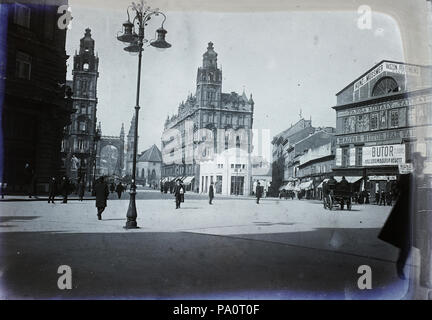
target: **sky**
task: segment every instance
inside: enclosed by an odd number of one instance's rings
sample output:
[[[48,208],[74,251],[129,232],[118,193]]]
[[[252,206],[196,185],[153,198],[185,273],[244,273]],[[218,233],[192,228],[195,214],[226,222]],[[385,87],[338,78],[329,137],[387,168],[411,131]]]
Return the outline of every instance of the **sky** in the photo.
[[[145,48],[143,55],[139,125],[139,153],[155,143],[159,148],[165,119],[177,112],[178,105],[191,93],[195,93],[197,68],[202,65],[202,56],[211,40],[218,55],[218,63],[223,71],[222,91],[252,94],[255,102],[254,129],[270,129],[272,136],[284,130],[299,120],[300,108],[305,119],[312,118],[313,126],[335,126],[335,112],[331,107],[336,104],[335,94],[382,59],[404,61],[402,42],[397,24],[390,16],[372,12],[372,29],[359,29],[357,25],[358,12],[288,12],[245,13],[207,12],[164,12],[168,16],[164,26],[168,33],[166,39],[173,47],[161,52],[150,46]],[[70,0],[73,19],[71,29],[67,32],[68,79],[72,79],[73,56],[87,27],[91,29],[99,59],[98,100],[97,119],[101,122],[103,135],[118,135],[123,122],[127,134],[134,111],[136,88],[138,57],[123,51],[124,45],[115,38],[127,18],[125,10],[106,8],[83,8]],[[151,20],[145,32],[148,39],[154,38],[154,33],[161,23],[157,18]]]

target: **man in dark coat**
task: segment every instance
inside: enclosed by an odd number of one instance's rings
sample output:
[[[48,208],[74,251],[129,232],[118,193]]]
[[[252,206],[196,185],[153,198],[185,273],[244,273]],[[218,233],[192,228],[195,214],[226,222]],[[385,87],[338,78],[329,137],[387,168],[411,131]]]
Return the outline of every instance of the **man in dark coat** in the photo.
[[[54,205],[54,201],[56,193],[56,179],[54,176],[50,178],[49,183],[49,188],[48,192],[49,194],[48,203],[51,203],[51,201]]]
[[[398,275],[401,279],[405,279],[404,271],[404,267],[409,256],[412,246],[419,247],[415,238],[417,226],[424,227],[416,221],[417,211],[417,204],[420,199],[416,199],[417,191],[418,186],[423,184],[422,172],[425,159],[417,152],[412,155],[414,172],[407,174],[401,174],[397,182],[398,197],[392,210],[378,236],[378,238],[400,249],[399,254],[396,264],[396,270]]]
[[[63,176],[61,183],[61,191],[63,198],[63,203],[67,203],[68,197],[70,190],[70,184],[69,180],[67,176]]]
[[[101,216],[107,205],[107,200],[109,195],[109,191],[107,183],[104,181],[104,177],[99,177],[98,181],[94,187],[95,191],[96,200],[97,214],[98,220],[101,220]]]
[[[121,182],[119,182],[116,187],[116,191],[118,195],[118,199],[121,199],[121,196],[124,191],[124,187]]]
[[[263,191],[259,181],[257,182],[256,191],[256,202],[258,205],[261,197],[262,197]]]
[[[78,185],[78,192],[79,200],[82,201],[83,201],[83,199],[85,192],[85,185],[84,181],[80,181]]]
[[[178,180],[176,181],[176,185],[174,188],[174,192],[176,205],[176,209],[178,209],[180,208],[180,204],[182,201],[182,197],[184,197],[184,188],[181,184],[180,180]]]
[[[209,188],[209,204],[212,205],[212,203],[214,196],[214,185],[213,187],[214,183],[212,181]]]

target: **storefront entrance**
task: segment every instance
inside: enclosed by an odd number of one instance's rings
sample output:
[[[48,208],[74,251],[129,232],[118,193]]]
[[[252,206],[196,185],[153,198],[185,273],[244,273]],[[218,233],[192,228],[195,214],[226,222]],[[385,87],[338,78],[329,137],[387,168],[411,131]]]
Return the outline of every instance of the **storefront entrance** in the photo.
[[[231,176],[231,190],[230,194],[233,195],[243,195],[244,193],[244,177],[242,176]]]

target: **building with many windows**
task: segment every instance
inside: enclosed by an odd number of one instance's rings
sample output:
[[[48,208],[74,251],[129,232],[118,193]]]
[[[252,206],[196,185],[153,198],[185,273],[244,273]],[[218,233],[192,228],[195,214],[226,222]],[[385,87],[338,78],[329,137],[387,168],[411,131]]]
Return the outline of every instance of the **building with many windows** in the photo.
[[[54,2],[48,1],[44,4],[32,4],[28,1],[2,2],[0,7],[0,111],[2,118],[1,126],[0,167],[0,179],[3,184],[7,183],[6,193],[26,193],[30,183],[39,192],[47,191],[49,178],[59,174],[61,164],[60,151],[64,127],[69,123],[72,110],[71,90],[66,85],[66,62],[68,57],[65,50],[66,30],[57,27],[59,5],[67,5],[67,0]]]
[[[272,156],[273,160],[272,165],[272,193],[278,193],[280,187],[284,186],[294,174],[291,167],[291,171],[287,165],[294,160],[291,158],[293,154],[289,154],[289,151],[295,143],[307,137],[315,131],[311,120],[307,120],[302,117],[301,116],[299,121],[285,130],[273,137],[272,144],[273,145]]]
[[[203,55],[203,65],[197,69],[196,92],[179,105],[177,114],[167,118],[162,138],[162,155],[163,159],[162,172],[162,183],[168,183],[180,177],[191,191],[204,192],[208,190],[209,180],[206,185],[206,176],[199,170],[202,162],[211,162],[216,166],[220,163],[213,163],[217,156],[223,153],[228,154],[227,149],[241,149],[242,153],[247,155],[248,161],[244,160],[233,165],[240,165],[246,174],[229,174],[223,178],[222,185],[227,186],[227,193],[249,194],[251,186],[251,177],[250,155],[252,148],[252,135],[251,131],[253,123],[254,103],[251,94],[249,99],[243,91],[241,95],[235,92],[227,93],[222,93],[222,71],[217,64],[217,54],[214,50],[213,43],[209,42],[207,50]]]
[[[425,155],[431,152],[430,128],[432,121],[431,103],[432,99],[431,67],[383,60],[356,79],[336,94],[338,104],[332,108],[336,110],[336,158],[335,175],[360,177],[365,181],[363,185],[374,195],[377,190],[384,187],[385,181],[396,179],[399,164],[403,164],[410,159],[412,153],[417,151]]]

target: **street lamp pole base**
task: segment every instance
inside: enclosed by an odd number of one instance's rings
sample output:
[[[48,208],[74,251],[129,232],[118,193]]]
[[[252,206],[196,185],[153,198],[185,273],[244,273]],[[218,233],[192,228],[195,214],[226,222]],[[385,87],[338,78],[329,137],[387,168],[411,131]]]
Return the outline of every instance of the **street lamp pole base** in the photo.
[[[125,226],[123,227],[126,229],[135,229],[139,228],[136,221],[137,217],[136,205],[135,200],[136,192],[135,190],[131,190],[130,195],[130,200],[128,209],[127,214],[127,221]]]

